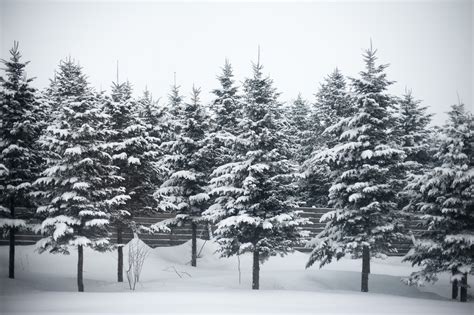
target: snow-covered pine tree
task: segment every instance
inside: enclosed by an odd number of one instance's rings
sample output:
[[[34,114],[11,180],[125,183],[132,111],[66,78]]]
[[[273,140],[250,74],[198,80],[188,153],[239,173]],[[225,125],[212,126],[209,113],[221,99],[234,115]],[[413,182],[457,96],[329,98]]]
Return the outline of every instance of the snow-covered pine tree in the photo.
[[[327,76],[324,80],[315,96],[316,100],[313,106],[313,113],[317,118],[323,130],[326,128],[331,126],[342,118],[349,117],[355,112],[355,108],[353,105],[350,94],[347,89],[345,77],[337,67],[332,73]],[[326,134],[326,136],[330,136],[330,134]]]
[[[213,90],[212,92],[215,96],[213,101],[211,107],[215,116],[214,118],[218,129],[221,129],[235,134],[239,122],[241,105],[240,107],[240,97],[238,93],[238,88],[235,83],[233,71],[232,67],[229,61],[226,59],[221,73],[217,78],[220,84],[220,87]]]
[[[192,231],[192,241],[191,266],[197,266],[197,225],[203,221],[202,212],[207,209],[209,198],[207,187],[211,164],[206,135],[208,128],[209,117],[199,98],[200,89],[193,87],[192,96],[190,101],[181,106],[176,101],[175,106],[180,106],[174,109],[178,115],[176,133],[172,140],[163,142],[161,146],[164,154],[161,158],[162,169],[166,169],[168,173],[160,188],[155,192],[159,202],[159,207],[166,211],[170,211],[176,214],[175,218],[162,221],[152,225],[150,229],[157,231],[166,230],[170,227],[190,224]]]
[[[288,136],[292,145],[292,157],[297,163],[302,164],[309,157],[313,150],[312,139],[313,136],[312,131],[314,128],[313,122],[311,118],[311,110],[308,102],[304,99],[300,93],[294,101],[290,105],[287,111]]]
[[[118,167],[116,174],[125,180],[116,184],[117,188],[124,186],[126,194],[131,197],[126,202],[112,211],[111,224],[116,228],[117,234],[118,257],[117,272],[117,282],[123,282],[123,230],[135,229],[134,217],[140,215],[148,215],[156,210],[157,204],[153,195],[159,184],[159,175],[154,163],[158,156],[158,149],[159,145],[154,138],[149,137],[148,128],[144,120],[140,118],[139,105],[132,97],[132,90],[131,85],[128,81],[123,83],[114,82],[112,88],[112,101],[106,102],[104,109],[108,117],[107,123],[109,152],[112,157],[114,165]]]
[[[111,97],[113,101],[118,103],[120,102],[124,102],[128,101],[132,99],[132,93],[133,91],[131,83],[127,80],[127,81],[121,83],[117,81],[118,82],[112,82],[111,93]]]
[[[474,181],[474,119],[472,114],[467,112],[463,104],[453,105],[449,115],[449,120],[442,130],[441,144],[437,151],[435,158],[440,165],[427,171],[407,187],[413,191],[408,209],[414,212],[415,217],[420,221],[421,234],[416,236],[413,247],[403,259],[415,265],[421,266],[421,270],[411,274],[408,283],[420,285],[426,282],[433,282],[437,280],[436,273],[445,272],[452,272],[453,290],[453,298],[457,298],[457,283],[461,283],[461,301],[467,301],[467,275],[474,272]]]
[[[229,162],[233,160],[235,153],[235,141],[237,136],[240,132],[239,125],[242,115],[241,97],[238,93],[238,88],[235,83],[232,67],[229,61],[226,58],[222,72],[217,78],[220,84],[220,87],[211,91],[215,96],[211,104],[212,117],[211,131],[208,135],[208,144],[212,146],[211,151],[212,157],[213,169]]]
[[[128,200],[130,196],[124,195],[124,187],[117,187],[116,183],[124,180],[116,175],[117,167],[112,165],[112,158],[107,152],[105,142],[107,138],[107,133],[105,121],[108,117],[102,111],[104,99],[92,91],[80,66],[70,59],[60,63],[57,75],[57,92],[55,98],[57,115],[40,140],[40,144],[49,154],[46,168],[39,179],[35,183],[38,187],[37,196],[42,197],[43,204],[37,209],[37,215],[42,221],[38,229],[44,237],[36,244],[40,252],[47,251],[68,254],[71,246],[77,247],[78,253],[77,278],[78,291],[84,291],[83,276],[83,265],[84,247],[90,247],[97,250],[106,250],[110,248],[109,239],[109,230],[111,210]]]
[[[354,107],[347,87],[345,78],[337,67],[333,72],[326,77],[315,95],[316,99],[311,111],[310,120],[311,134],[309,144],[311,151],[302,165],[302,173],[303,177],[300,184],[303,188],[304,196],[307,205],[314,206],[327,206],[328,200],[329,189],[333,180],[330,177],[330,171],[326,162],[319,159],[314,159],[317,153],[332,147],[337,136],[329,132],[324,133],[325,129],[344,118],[349,117],[354,113]]]
[[[0,78],[0,192],[0,233],[9,234],[9,278],[15,278],[15,235],[17,231],[27,228],[27,221],[18,218],[15,211],[16,207],[32,207],[32,201],[29,197],[33,182],[37,177],[43,161],[38,153],[36,142],[41,132],[42,126],[41,120],[43,117],[42,108],[35,98],[35,90],[30,84],[33,78],[27,78],[25,68],[29,62],[22,62],[18,42],[14,42],[13,47],[10,51],[10,60],[0,60],[4,66],[5,76]]]
[[[427,113],[427,107],[421,105],[421,101],[414,98],[411,90],[407,90],[403,96],[399,98],[395,109],[396,123],[393,130],[393,134],[402,150],[404,150],[406,156],[403,165],[402,172],[403,172],[397,185],[400,191],[398,200],[399,208],[404,208],[412,197],[412,193],[411,189],[405,189],[408,183],[415,181],[417,176],[424,173],[428,169],[432,168],[434,162],[433,158],[436,148],[433,129],[429,127],[432,115]],[[410,215],[408,211],[403,212],[408,216],[408,221]]]
[[[432,131],[429,125],[431,121],[432,114],[427,113],[427,106],[422,106],[420,101],[414,98],[411,90],[407,90],[397,103],[396,111],[397,121],[394,132],[400,144],[406,155],[405,163],[411,165],[405,165],[413,171],[417,170],[421,173],[424,165],[429,163],[431,157],[430,148],[433,145],[429,143]]]
[[[211,193],[216,203],[205,212],[205,217],[216,224],[215,238],[220,245],[221,255],[226,257],[251,252],[253,253],[253,265],[252,288],[259,289],[259,278],[260,264],[270,257],[278,254],[283,255],[293,250],[294,245],[299,244],[305,233],[298,227],[307,221],[298,217],[298,212],[291,208],[294,204],[291,198],[295,190],[293,165],[289,160],[289,145],[284,136],[284,129],[278,116],[280,104],[271,79],[263,76],[261,64],[257,63],[253,67],[253,76],[244,81],[243,117],[239,124],[240,132],[236,140],[236,153],[232,161],[219,167],[212,172]]]
[[[397,193],[392,186],[392,182],[404,156],[403,151],[397,149],[391,138],[390,128],[394,122],[394,118],[389,114],[393,101],[386,91],[391,82],[386,79],[385,69],[388,65],[376,65],[376,51],[370,47],[363,56],[367,68],[360,73],[360,78],[351,80],[356,96],[355,108],[356,112],[350,117],[342,119],[326,130],[326,132],[336,132],[338,137],[336,144],[324,151],[319,153],[317,157],[327,162],[332,170],[331,176],[335,181],[329,190],[330,204],[335,210],[328,212],[320,220],[327,223],[324,230],[310,242],[313,249],[306,267],[311,266],[315,261],[320,261],[320,267],[347,254],[357,258],[362,256],[362,268],[361,291],[368,292],[368,276],[370,272],[370,257],[384,257],[386,253],[393,250],[391,241],[403,238],[403,234],[398,231],[403,227],[397,210],[395,199]]]
[[[300,93],[284,110],[283,114],[280,118],[285,129],[286,136],[290,144],[290,155],[291,159],[301,174],[297,181],[298,187],[295,195],[297,203],[304,206],[319,204],[320,198],[326,199],[327,192],[318,193],[317,189],[321,187],[320,183],[315,183],[315,188],[311,185],[314,181],[307,175],[308,173],[304,163],[311,155],[317,135],[315,131],[320,124],[315,124],[309,103],[304,99]]]

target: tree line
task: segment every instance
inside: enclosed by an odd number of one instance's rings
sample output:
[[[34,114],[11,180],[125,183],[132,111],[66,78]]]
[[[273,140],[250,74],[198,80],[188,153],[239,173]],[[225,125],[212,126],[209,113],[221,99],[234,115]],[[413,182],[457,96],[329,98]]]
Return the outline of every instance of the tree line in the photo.
[[[431,115],[409,89],[401,97],[390,94],[387,88],[394,83],[387,78],[386,65],[377,63],[377,51],[371,47],[363,54],[365,68],[354,78],[348,78],[337,68],[320,83],[312,102],[299,96],[289,104],[283,104],[271,78],[265,75],[260,60],[252,64],[252,75],[239,84],[234,77],[231,64],[226,60],[212,93],[212,101],[206,105],[200,100],[201,89],[193,86],[189,97],[184,97],[175,81],[164,105],[154,99],[148,90],[139,97],[133,97],[131,82],[113,82],[109,93],[91,88],[81,66],[70,58],[61,61],[48,87],[40,91],[33,88],[25,70],[28,63],[23,61],[16,41],[7,60],[2,60],[5,74],[1,78],[0,159],[0,230],[10,238],[9,278],[14,278],[15,233],[23,229],[32,229],[44,237],[37,243],[38,251],[67,254],[74,248],[78,251],[77,290],[83,291],[83,263],[85,246],[99,251],[118,250],[117,281],[123,281],[123,231],[131,229],[136,233],[157,233],[188,223],[192,231],[191,265],[197,265],[196,241],[198,225],[212,223],[215,227],[214,236],[223,257],[251,253],[253,257],[252,289],[259,289],[259,266],[271,256],[287,254],[303,243],[312,250],[306,268],[317,262],[321,266],[346,256],[362,258],[361,291],[367,292],[371,257],[383,257],[396,250],[394,244],[410,239],[413,247],[403,259],[421,267],[405,280],[409,285],[435,281],[439,272],[450,272],[454,298],[467,299],[467,274],[473,273],[474,225],[473,116],[461,102],[450,107],[448,121],[441,127],[431,126]],[[300,216],[295,206],[321,206],[334,208],[322,217],[325,229],[307,243],[308,232],[302,227],[309,222]],[[146,227],[137,225],[133,218],[160,211],[175,213],[175,217]],[[29,218],[18,218],[14,210],[19,207],[37,209]],[[421,232],[412,234],[407,222],[416,222]],[[111,229],[117,230],[117,240],[111,240]]]

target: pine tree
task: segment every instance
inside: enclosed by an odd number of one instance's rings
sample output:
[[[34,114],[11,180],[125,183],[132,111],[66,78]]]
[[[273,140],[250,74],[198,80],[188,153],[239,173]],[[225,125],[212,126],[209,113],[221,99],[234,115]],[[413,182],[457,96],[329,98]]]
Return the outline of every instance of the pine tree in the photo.
[[[280,104],[271,79],[263,76],[262,67],[259,63],[254,66],[254,75],[244,81],[243,117],[239,125],[240,132],[236,140],[235,154],[232,161],[215,169],[210,182],[212,188],[211,193],[215,199],[214,203],[205,213],[206,218],[216,223],[215,237],[220,246],[221,255],[226,257],[251,252],[253,253],[253,265],[252,288],[259,289],[259,277],[260,263],[277,254],[283,255],[291,251],[295,245],[299,243],[304,234],[298,227],[306,221],[298,217],[298,212],[291,209],[294,204],[290,197],[295,191],[292,165],[289,160],[289,145],[284,137],[283,128],[278,116]]]
[[[396,122],[392,132],[402,150],[405,152],[405,158],[401,171],[404,176],[401,176],[397,186],[400,191],[398,200],[399,208],[404,208],[412,197],[412,193],[411,189],[406,189],[406,185],[416,180],[417,176],[424,173],[428,169],[433,167],[436,142],[434,131],[429,126],[432,115],[426,113],[427,107],[421,105],[421,101],[415,99],[410,91],[406,91],[404,95],[397,101],[397,105],[395,110]],[[404,214],[408,216],[408,220],[411,220],[408,210]]]
[[[112,83],[111,92],[111,96],[113,101],[118,103],[121,102],[125,102],[132,99],[132,91],[133,91],[131,83],[128,81],[121,83],[117,81]]]
[[[434,144],[434,131],[429,126],[432,115],[426,113],[427,107],[421,106],[421,102],[414,98],[411,91],[407,91],[398,101],[395,113],[397,121],[393,130],[393,133],[406,156],[403,169],[405,175],[400,184],[402,188],[412,181],[416,174],[422,174],[428,168],[433,166]],[[402,191],[400,203],[402,207],[406,205],[408,196]]]
[[[208,129],[208,114],[200,102],[200,89],[193,87],[191,101],[186,103],[181,107],[177,101],[174,110],[179,116],[177,122],[179,126],[172,140],[163,142],[161,146],[165,153],[161,159],[162,169],[166,169],[168,174],[161,186],[156,192],[156,196],[160,200],[159,207],[166,211],[171,211],[176,214],[175,218],[159,222],[150,228],[155,231],[166,230],[170,227],[190,224],[192,229],[192,242],[191,265],[196,267],[197,253],[196,249],[197,239],[197,225],[203,221],[202,212],[206,209],[209,198],[207,188],[211,162],[207,144],[206,133]]]
[[[291,104],[287,112],[288,135],[291,140],[292,148],[292,157],[297,163],[302,164],[310,155],[313,149],[312,142],[312,131],[314,127],[313,122],[311,119],[311,111],[308,103],[305,99],[304,100],[300,92],[297,97]]]
[[[426,282],[433,282],[437,280],[436,274],[442,272],[451,272],[453,284],[453,298],[457,297],[457,286],[461,281],[461,301],[466,301],[467,295],[467,275],[474,272],[474,231],[474,201],[473,197],[474,189],[474,120],[472,114],[467,112],[463,104],[453,105],[449,115],[449,120],[442,130],[441,144],[434,158],[439,161],[439,166],[433,168],[418,176],[417,180],[407,187],[413,191],[412,199],[406,208],[414,212],[415,218],[421,221],[419,229],[423,231],[414,241],[414,245],[403,261],[410,261],[414,265],[421,265],[421,270],[413,273],[408,280],[409,284],[422,284]]]
[[[211,126],[211,131],[208,136],[208,143],[211,147],[210,149],[212,156],[213,169],[229,162],[234,158],[235,152],[235,141],[237,136],[240,132],[239,125],[242,116],[241,103],[241,98],[238,92],[238,88],[235,84],[233,72],[230,62],[226,60],[221,74],[217,78],[220,84],[220,87],[212,91],[215,97],[211,104],[212,115]]]
[[[130,196],[124,195],[124,187],[117,187],[116,183],[124,180],[115,174],[117,168],[111,164],[113,159],[107,152],[105,142],[107,135],[105,121],[108,117],[102,113],[104,98],[94,93],[89,86],[80,66],[70,60],[60,62],[57,80],[57,116],[40,140],[42,147],[49,152],[47,167],[40,178],[35,182],[39,189],[36,195],[42,197],[43,203],[37,210],[37,214],[42,220],[39,230],[44,237],[37,244],[39,252],[48,251],[54,253],[68,254],[71,246],[77,247],[78,253],[77,282],[79,291],[84,291],[83,276],[83,264],[84,246],[102,251],[110,248],[109,233],[111,210],[128,200]]]
[[[125,229],[136,229],[135,216],[140,215],[150,215],[156,208],[157,204],[153,196],[157,186],[159,176],[154,164],[158,154],[158,144],[148,134],[148,127],[139,116],[139,106],[136,101],[132,99],[132,88],[129,82],[122,83],[114,82],[112,88],[112,100],[105,104],[105,112],[108,116],[107,129],[109,133],[107,138],[109,151],[112,156],[114,165],[118,167],[117,175],[124,179],[123,182],[117,183],[118,187],[124,186],[126,194],[131,198],[114,211],[110,221],[117,231],[118,258],[117,273],[117,282],[123,282],[123,233]]]
[[[235,84],[233,71],[230,63],[226,58],[224,66],[222,69],[222,74],[217,77],[220,84],[220,88],[215,89],[211,92],[216,96],[213,101],[211,107],[215,115],[215,122],[218,129],[229,132],[236,134],[236,132],[239,121],[240,107],[240,97],[238,94],[238,88]]]
[[[350,95],[347,90],[345,77],[337,67],[332,73],[327,76],[321,85],[316,95],[316,101],[314,105],[314,115],[316,115],[323,129],[331,126],[341,118],[349,117],[356,112],[355,111]]]
[[[36,143],[43,127],[41,120],[44,116],[42,110],[44,110],[36,100],[35,89],[31,87],[32,78],[27,78],[25,68],[29,62],[22,62],[18,42],[15,42],[13,47],[10,51],[10,60],[1,60],[5,68],[5,77],[0,77],[0,103],[0,220],[0,233],[9,234],[9,278],[15,278],[15,232],[27,228],[27,222],[23,219],[17,218],[16,207],[32,207],[32,201],[29,195],[31,191],[32,183],[36,178],[42,163]]]
[[[333,180],[330,177],[331,173],[326,162],[319,159],[314,158],[318,153],[325,150],[330,147],[334,146],[337,136],[330,132],[325,132],[325,129],[344,118],[350,117],[354,112],[354,107],[349,93],[346,86],[346,82],[344,76],[337,67],[332,73],[327,76],[316,94],[316,100],[313,106],[310,117],[310,127],[311,133],[309,143],[310,151],[302,165],[302,172],[303,178],[300,184],[303,187],[304,195],[307,205],[314,206],[327,206],[328,200],[329,189]]]
[[[396,206],[395,197],[397,192],[392,185],[403,156],[403,151],[396,149],[390,130],[394,120],[390,113],[393,100],[385,91],[391,83],[386,78],[385,69],[387,65],[376,65],[376,50],[369,48],[364,55],[366,70],[361,72],[359,79],[351,79],[356,96],[356,112],[350,117],[341,120],[329,128],[326,132],[336,132],[338,139],[334,146],[319,154],[319,158],[329,163],[332,172],[331,176],[335,181],[329,191],[330,205],[336,209],[329,212],[320,219],[326,223],[325,229],[310,243],[314,248],[307,263],[307,267],[320,260],[320,267],[347,254],[357,258],[362,256],[362,272],[361,291],[368,292],[368,276],[370,272],[370,257],[383,257],[392,249],[392,241],[402,238],[403,234],[399,232],[402,227]]]
[[[281,122],[285,129],[286,136],[290,143],[291,159],[301,174],[297,181],[298,187],[295,195],[297,203],[304,206],[318,204],[321,197],[326,198],[326,192],[318,193],[317,190],[321,189],[320,180],[311,179],[307,167],[304,162],[309,159],[314,149],[314,145],[317,140],[318,135],[314,132],[317,127],[314,123],[314,118],[310,106],[306,100],[299,94],[297,98],[286,108],[280,118]],[[315,182],[314,186],[310,185]]]
[[[406,162],[410,163],[412,169],[418,169],[429,162],[430,158],[430,154],[429,149],[430,145],[429,141],[431,132],[429,125],[431,121],[432,114],[426,114],[427,108],[426,106],[421,106],[421,101],[417,100],[413,97],[412,93],[409,89],[398,102],[398,105],[396,109],[397,121],[394,132],[399,139],[400,144],[406,155]]]

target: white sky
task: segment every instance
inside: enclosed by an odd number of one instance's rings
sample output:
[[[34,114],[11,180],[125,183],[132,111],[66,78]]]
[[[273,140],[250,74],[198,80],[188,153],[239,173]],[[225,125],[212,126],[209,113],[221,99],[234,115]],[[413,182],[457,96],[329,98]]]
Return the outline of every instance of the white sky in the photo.
[[[472,109],[473,93],[473,1],[389,1],[378,3],[374,1],[318,2],[230,2],[179,2],[149,1],[142,2],[86,1],[26,1],[0,0],[0,54],[5,59],[14,40],[18,40],[25,60],[31,60],[28,70],[29,76],[36,76],[35,87],[46,86],[60,60],[70,55],[82,64],[91,83],[97,88],[108,89],[115,77],[116,60],[120,61],[120,78],[131,80],[138,95],[147,85],[155,97],[166,97],[175,71],[183,95],[188,96],[193,83],[203,88],[203,100],[210,100],[209,91],[217,86],[216,76],[226,57],[230,59],[239,82],[251,73],[251,61],[257,58],[257,45],[261,45],[261,57],[265,72],[270,74],[285,101],[293,100],[300,91],[311,102],[321,80],[337,66],[347,75],[356,76],[363,66],[361,54],[369,45],[371,39],[378,50],[379,61],[392,64],[388,69],[389,79],[397,81],[390,91],[399,95],[407,87],[435,113],[435,123],[441,124],[450,105],[457,102],[457,92],[468,107]]]

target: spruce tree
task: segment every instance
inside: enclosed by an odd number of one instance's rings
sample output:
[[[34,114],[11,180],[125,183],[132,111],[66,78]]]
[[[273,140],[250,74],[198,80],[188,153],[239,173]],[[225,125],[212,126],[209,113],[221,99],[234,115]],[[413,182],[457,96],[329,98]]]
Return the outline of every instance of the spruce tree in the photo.
[[[36,143],[43,126],[41,121],[44,116],[43,109],[36,100],[35,89],[31,86],[32,78],[27,78],[25,69],[29,62],[22,62],[18,42],[15,42],[11,51],[9,60],[0,60],[4,66],[5,76],[0,78],[0,166],[0,232],[9,235],[9,278],[15,278],[15,236],[16,232],[27,227],[27,222],[23,219],[17,218],[16,207],[32,207],[32,201],[29,195],[32,188],[32,183],[36,178],[42,162]]]
[[[151,226],[151,230],[159,231],[169,229],[169,227],[179,226],[190,223],[192,231],[192,241],[191,266],[197,266],[197,225],[203,221],[202,213],[207,207],[209,197],[207,189],[211,163],[209,149],[206,136],[209,118],[207,113],[200,101],[200,89],[193,87],[191,100],[180,106],[175,97],[170,98],[175,101],[173,111],[177,114],[176,127],[177,132],[170,141],[162,142],[161,149],[165,152],[160,161],[161,167],[167,171],[164,181],[156,192],[156,196],[159,201],[159,208],[176,214],[175,218],[159,222]],[[179,95],[177,92],[174,96]]]
[[[355,102],[356,112],[351,116],[337,122],[326,131],[336,133],[338,139],[333,146],[318,154],[318,158],[327,162],[332,172],[331,176],[335,181],[329,190],[330,204],[335,210],[329,212],[320,219],[327,224],[324,229],[310,244],[314,247],[306,267],[311,266],[315,261],[320,261],[320,267],[347,254],[357,258],[362,257],[362,270],[361,291],[368,292],[368,276],[370,272],[370,257],[384,257],[386,253],[393,250],[392,241],[400,239],[404,236],[399,230],[403,227],[396,206],[396,191],[392,185],[404,155],[402,150],[397,149],[391,136],[390,128],[395,120],[390,114],[393,100],[385,91],[391,82],[387,80],[385,72],[386,65],[376,65],[376,51],[370,47],[363,56],[367,68],[360,73],[360,78],[351,80],[356,98]]]
[[[208,135],[208,145],[212,147],[210,149],[212,156],[212,167],[213,169],[229,162],[234,158],[235,152],[235,141],[238,134],[240,133],[239,124],[242,118],[241,98],[238,92],[238,88],[235,83],[233,72],[230,62],[226,59],[222,72],[217,78],[221,86],[213,90],[214,98],[211,104],[211,123],[210,127],[211,131]]]
[[[78,253],[77,279],[78,291],[84,291],[83,276],[83,267],[84,247],[90,247],[101,251],[110,249],[109,228],[112,210],[130,198],[124,194],[124,188],[116,185],[124,178],[114,175],[118,168],[112,165],[112,159],[106,148],[107,133],[105,121],[108,117],[102,113],[104,98],[94,93],[89,86],[80,66],[70,59],[60,63],[57,78],[56,110],[57,115],[40,140],[40,144],[49,154],[46,168],[36,183],[38,190],[36,195],[42,197],[42,204],[37,210],[37,216],[43,220],[38,229],[44,237],[36,244],[40,252],[46,251],[57,253],[69,254],[71,247],[77,247]]]
[[[313,149],[312,142],[312,131],[314,127],[313,122],[311,119],[311,110],[308,102],[304,99],[300,93],[297,97],[291,104],[287,112],[288,135],[291,140],[292,148],[292,157],[297,163],[302,164],[310,155]]]
[[[333,180],[330,176],[331,174],[328,164],[325,161],[314,158],[318,153],[332,147],[337,139],[337,135],[324,130],[342,119],[349,117],[354,113],[354,106],[347,88],[345,78],[337,67],[333,72],[326,77],[315,95],[316,99],[311,111],[310,118],[310,124],[309,148],[310,154],[307,154],[301,170],[303,177],[300,182],[306,204],[310,206],[327,206],[328,200],[329,189]]]
[[[131,198],[112,212],[111,222],[117,231],[118,260],[117,269],[117,282],[123,282],[123,232],[130,229],[136,230],[135,216],[151,214],[156,208],[156,202],[153,196],[157,186],[159,177],[154,162],[158,155],[158,143],[148,135],[148,127],[139,116],[139,105],[132,97],[132,90],[131,85],[128,81],[124,83],[114,82],[112,88],[112,100],[107,102],[104,107],[107,117],[107,129],[109,133],[107,138],[109,151],[112,157],[114,165],[118,167],[116,174],[125,180],[117,184],[118,188],[123,185],[126,194]]]
[[[420,101],[414,98],[411,90],[407,90],[403,96],[399,100],[396,109],[397,121],[394,130],[400,144],[406,155],[405,163],[409,163],[408,167],[414,171],[421,171],[424,165],[428,164],[430,160],[430,136],[432,132],[429,126],[432,115],[427,113],[427,106],[422,106]]]
[[[405,207],[413,197],[413,191],[406,186],[416,180],[418,176],[434,166],[434,157],[436,146],[436,141],[433,129],[429,127],[432,115],[426,113],[427,107],[421,105],[421,101],[415,99],[411,91],[407,90],[403,96],[397,100],[396,109],[395,107],[396,123],[392,132],[398,144],[405,153],[405,158],[401,171],[403,176],[401,176],[397,186],[400,191],[398,201],[398,208],[401,209]],[[408,221],[412,221],[410,211],[404,211],[404,215],[406,216]]]
[[[289,160],[289,145],[284,136],[279,109],[278,94],[275,90],[271,79],[263,76],[261,64],[257,63],[253,68],[253,77],[246,79],[244,83],[243,110],[243,117],[239,124],[240,131],[236,138],[235,154],[232,161],[215,169],[211,177],[211,194],[215,199],[214,203],[205,214],[206,218],[216,223],[215,237],[220,246],[220,254],[226,257],[251,252],[253,257],[252,289],[259,289],[259,278],[260,264],[270,257],[278,254],[283,255],[291,251],[295,245],[299,243],[304,234],[298,227],[306,221],[298,217],[298,212],[291,209],[294,204],[290,197],[295,192],[293,164]]]
[[[461,301],[465,302],[467,298],[467,275],[474,272],[474,210],[474,122],[473,115],[466,110],[463,104],[453,105],[449,115],[449,120],[442,130],[441,144],[434,157],[440,164],[421,175],[407,187],[412,191],[410,203],[406,208],[414,213],[415,218],[420,221],[419,228],[422,232],[415,237],[413,247],[403,259],[421,267],[421,270],[411,274],[408,283],[420,285],[426,282],[433,282],[437,280],[436,275],[441,272],[452,272],[453,292],[453,298],[457,298],[457,289],[459,282],[461,287]]]
[[[316,96],[316,101],[314,105],[314,113],[318,118],[321,125],[324,128],[331,126],[341,118],[350,117],[355,111],[350,95],[347,89],[345,77],[337,67],[332,73],[327,76],[324,80],[315,96]]]

